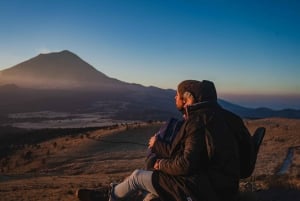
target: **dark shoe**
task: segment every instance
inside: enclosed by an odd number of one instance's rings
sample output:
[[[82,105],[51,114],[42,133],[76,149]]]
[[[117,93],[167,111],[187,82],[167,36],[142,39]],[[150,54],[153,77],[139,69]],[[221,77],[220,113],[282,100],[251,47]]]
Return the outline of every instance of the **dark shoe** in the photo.
[[[106,193],[100,191],[89,189],[78,189],[76,192],[76,197],[81,201],[107,201],[108,197],[107,197]]]

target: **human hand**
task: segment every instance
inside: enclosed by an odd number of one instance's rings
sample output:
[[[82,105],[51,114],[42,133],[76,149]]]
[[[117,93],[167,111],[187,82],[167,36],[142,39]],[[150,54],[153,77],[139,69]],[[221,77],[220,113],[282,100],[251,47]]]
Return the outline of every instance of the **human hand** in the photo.
[[[160,163],[160,159],[156,160],[156,161],[154,165],[154,169],[156,170],[159,170]]]
[[[148,148],[152,148],[154,145],[157,139],[157,136],[155,135],[151,137],[148,144]]]

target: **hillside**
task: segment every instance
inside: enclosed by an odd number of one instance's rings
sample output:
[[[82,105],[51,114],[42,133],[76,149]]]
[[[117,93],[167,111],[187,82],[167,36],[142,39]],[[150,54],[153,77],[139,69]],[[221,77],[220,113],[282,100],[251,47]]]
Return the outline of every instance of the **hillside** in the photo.
[[[14,149],[12,153],[1,159],[0,192],[1,199],[10,201],[25,200],[53,200],[75,201],[74,193],[77,188],[92,188],[106,191],[108,184],[113,181],[119,181],[130,173],[133,169],[143,167],[146,150],[146,144],[149,138],[161,126],[160,122],[138,124],[126,124],[115,127],[108,127],[101,129],[81,131],[70,131],[64,132],[57,130],[53,133],[48,133],[47,138],[39,141],[32,142],[24,141],[25,144],[11,145]],[[293,119],[272,118],[257,120],[244,120],[252,134],[257,127],[264,126],[267,132],[259,153],[256,168],[252,177],[240,182],[241,190],[250,192],[251,201],[293,201],[300,198],[300,151],[296,150],[291,165],[286,174],[280,176],[276,175],[286,155],[288,148],[300,145],[299,133],[300,129],[300,121]],[[139,199],[136,197],[130,201]]]
[[[50,89],[69,89],[92,88],[90,89],[103,88],[112,89],[119,86],[123,82],[110,78],[104,74],[98,71],[92,66],[70,51],[64,50],[64,51],[47,54],[41,54],[35,57],[0,72],[0,77],[2,82],[8,84],[15,84],[20,87],[27,88]]]
[[[11,67],[4,70],[0,71],[0,123],[12,122],[16,120],[9,117],[13,114],[26,113],[31,117],[31,113],[50,111],[50,112],[67,113],[71,116],[77,115],[81,116],[92,115],[96,114],[110,120],[165,120],[171,116],[179,117],[180,115],[174,106],[174,98],[176,91],[169,89],[163,89],[152,86],[148,87],[138,84],[130,83],[109,77],[92,66],[75,54],[67,50],[46,54],[42,54]],[[266,108],[247,108],[219,99],[219,103],[225,108],[245,118],[249,118],[253,119],[258,118],[278,117],[291,118],[300,118],[300,110],[295,110],[289,109],[277,111]]]

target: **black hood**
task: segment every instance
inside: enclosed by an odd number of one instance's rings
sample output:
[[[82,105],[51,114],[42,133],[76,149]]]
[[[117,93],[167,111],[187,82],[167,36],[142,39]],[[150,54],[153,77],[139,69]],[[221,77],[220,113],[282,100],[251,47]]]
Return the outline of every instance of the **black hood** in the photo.
[[[213,101],[217,101],[217,95],[215,86],[213,82],[207,80],[203,80],[202,83],[201,91],[201,95],[200,102]]]

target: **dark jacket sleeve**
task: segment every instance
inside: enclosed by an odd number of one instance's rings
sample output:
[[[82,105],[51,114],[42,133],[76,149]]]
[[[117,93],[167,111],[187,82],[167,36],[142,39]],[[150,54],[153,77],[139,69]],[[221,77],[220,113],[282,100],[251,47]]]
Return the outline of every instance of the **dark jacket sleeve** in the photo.
[[[201,156],[206,152],[205,139],[205,135],[204,137],[205,132],[204,127],[200,124],[195,122],[191,122],[186,125],[183,137],[178,141],[174,141],[175,144],[172,145],[175,147],[170,158],[164,159],[161,160],[159,170],[166,173],[170,175],[188,175],[193,173],[199,171]]]
[[[170,156],[171,151],[172,149],[172,145],[174,144],[170,144],[165,142],[158,139],[157,140],[154,145],[152,149],[152,152],[155,153],[156,157],[159,158],[169,158]]]
[[[178,132],[175,136],[174,141],[173,139],[172,143],[166,143],[165,141],[161,140],[160,141],[159,137],[152,148],[152,152],[156,154],[157,158],[167,158],[171,157],[171,154],[173,150],[174,150],[178,143],[178,141],[180,141],[183,136],[181,135],[183,135],[185,131],[184,132],[186,125],[186,121],[181,127]]]

